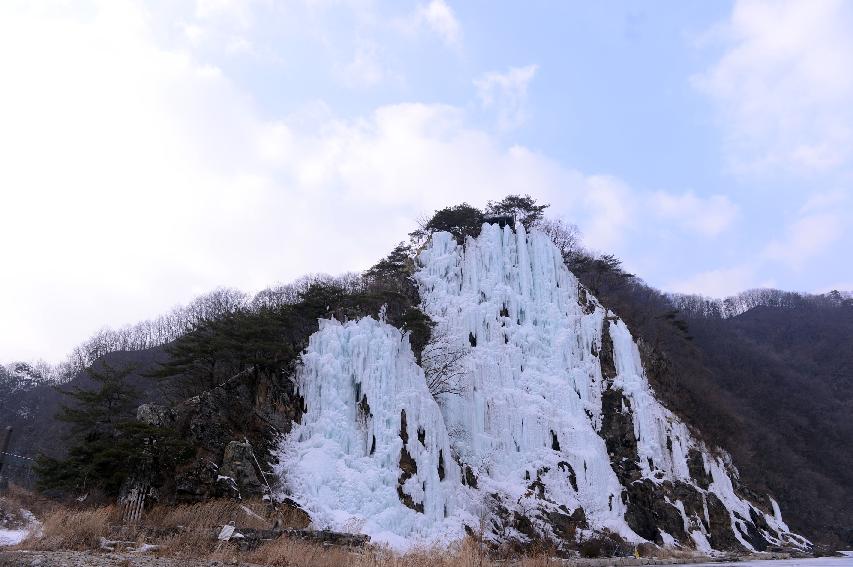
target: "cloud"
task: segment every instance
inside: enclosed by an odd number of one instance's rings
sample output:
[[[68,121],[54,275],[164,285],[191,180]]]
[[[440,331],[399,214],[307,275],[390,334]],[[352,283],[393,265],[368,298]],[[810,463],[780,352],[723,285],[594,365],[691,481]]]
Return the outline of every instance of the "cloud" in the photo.
[[[507,131],[523,125],[527,117],[527,90],[538,69],[537,65],[533,64],[523,67],[513,67],[504,73],[494,72],[488,72],[473,81],[483,108],[495,110],[497,114],[499,129]]]
[[[784,238],[772,241],[765,249],[765,256],[771,259],[779,261],[795,269],[802,269],[807,262],[820,254],[828,252],[830,246],[843,235],[844,225],[840,214],[833,212],[824,212],[806,214],[788,226]]]
[[[380,60],[378,47],[375,43],[369,42],[362,42],[357,48],[352,59],[341,71],[341,77],[346,85],[353,88],[368,88],[373,87],[381,83],[386,77],[386,72]]]
[[[709,32],[708,37],[724,44],[725,52],[710,68],[692,78],[693,85],[715,103],[726,138],[726,149],[731,166],[739,173],[763,173],[776,171],[810,173],[831,171],[850,165],[853,158],[853,75],[849,71],[853,64],[853,4],[840,0],[738,0],[728,21]]]
[[[809,197],[799,211],[800,214],[824,210],[835,207],[844,207],[848,201],[848,197],[846,193],[842,191],[831,191],[816,193]]]
[[[162,47],[152,32],[147,14],[135,4],[112,1],[97,5],[91,14],[51,13],[0,5],[0,67],[4,72],[4,88],[0,90],[0,189],[3,205],[0,238],[4,276],[0,282],[0,360],[37,357],[58,358],[103,325],[118,326],[158,314],[196,294],[223,285],[253,290],[309,272],[340,272],[367,268],[412,229],[418,214],[465,200],[477,205],[510,193],[529,193],[577,220],[599,246],[619,240],[631,214],[624,204],[628,186],[614,178],[585,176],[523,146],[507,146],[487,132],[472,126],[464,110],[456,106],[412,103],[382,106],[359,117],[343,120],[322,104],[312,104],[290,115],[270,118],[221,69],[202,62],[190,51]],[[625,222],[608,226],[607,218],[619,213]]]
[[[431,0],[428,4],[419,6],[416,11],[415,16],[415,22],[420,25],[425,26],[438,35],[444,43],[450,46],[458,46],[461,40],[462,30],[453,10],[444,0]]]
[[[684,230],[694,232],[704,236],[712,237],[721,233],[731,226],[738,213],[738,209],[726,195],[713,195],[707,198],[698,197],[693,192],[688,192],[678,195],[658,191],[651,195],[651,205],[655,213],[662,218],[674,221],[680,225]]]
[[[757,274],[754,267],[743,265],[733,267],[716,269],[700,272],[688,278],[671,282],[665,287],[669,291],[690,294],[699,294],[711,297],[721,298],[731,296],[750,288],[759,287],[773,287],[773,282],[757,283]]]

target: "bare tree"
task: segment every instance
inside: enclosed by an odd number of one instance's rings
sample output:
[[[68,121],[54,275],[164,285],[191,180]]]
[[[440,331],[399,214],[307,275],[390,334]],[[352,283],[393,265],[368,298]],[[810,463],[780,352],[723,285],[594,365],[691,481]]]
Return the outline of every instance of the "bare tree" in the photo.
[[[543,218],[537,223],[536,227],[547,235],[552,241],[558,249],[566,262],[570,262],[582,250],[581,239],[581,233],[577,225],[558,219]]]
[[[461,395],[466,389],[462,379],[465,373],[464,359],[467,355],[467,348],[458,341],[454,341],[447,328],[442,326],[436,328],[430,341],[424,348],[421,359],[429,392],[436,398],[443,394]]]

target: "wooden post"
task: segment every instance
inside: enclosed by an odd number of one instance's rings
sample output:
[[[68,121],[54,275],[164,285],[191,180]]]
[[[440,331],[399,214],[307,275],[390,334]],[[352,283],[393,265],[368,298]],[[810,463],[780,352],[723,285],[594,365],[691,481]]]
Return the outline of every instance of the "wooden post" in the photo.
[[[10,426],[5,429],[2,438],[0,438],[0,473],[2,473],[3,463],[4,465],[6,454],[10,444],[13,428]]]
[[[8,487],[8,483],[2,474],[3,466],[6,460],[7,454],[11,439],[13,428],[9,426],[4,429],[2,440],[0,438],[0,492],[4,492]]]

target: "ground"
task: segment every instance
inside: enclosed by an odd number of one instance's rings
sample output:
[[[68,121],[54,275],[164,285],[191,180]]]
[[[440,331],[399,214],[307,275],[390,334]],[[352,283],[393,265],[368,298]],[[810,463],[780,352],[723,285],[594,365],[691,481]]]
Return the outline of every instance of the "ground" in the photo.
[[[231,565],[239,565],[235,562],[228,562],[209,560],[194,561],[190,560],[138,555],[127,553],[111,553],[107,554],[87,552],[65,551],[57,552],[25,551],[0,551],[0,567],[24,566],[41,567],[225,567]],[[262,567],[258,565],[240,562],[240,567]]]

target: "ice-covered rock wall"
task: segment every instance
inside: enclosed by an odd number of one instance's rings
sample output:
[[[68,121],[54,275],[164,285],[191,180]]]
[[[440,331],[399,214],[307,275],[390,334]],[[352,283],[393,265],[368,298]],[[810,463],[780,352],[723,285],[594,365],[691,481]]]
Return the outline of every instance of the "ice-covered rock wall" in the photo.
[[[317,525],[366,533],[397,546],[462,537],[465,524],[496,539],[570,541],[607,528],[629,540],[710,549],[736,548],[759,549],[772,545],[805,545],[783,522],[775,502],[753,503],[740,496],[736,473],[724,454],[713,455],[691,435],[686,426],[656,400],[643,371],[639,351],[625,324],[586,292],[564,264],[557,249],[544,234],[486,224],[479,236],[459,245],[449,233],[436,232],[418,256],[416,278],[424,311],[437,323],[435,335],[453,352],[465,351],[457,393],[432,398],[405,337],[396,328],[369,318],[343,324],[327,320],[312,338],[297,376],[307,412],[283,445],[281,470],[289,494],[307,508]]]
[[[343,324],[333,320],[321,321],[320,330],[311,337],[297,376],[306,411],[283,443],[279,467],[289,493],[309,512],[315,525],[340,531],[364,532],[376,540],[401,549],[415,543],[462,538],[464,524],[476,521],[459,505],[472,501],[461,482],[459,469],[452,459],[448,436],[441,411],[427,389],[422,368],[418,367],[406,336],[395,327],[368,317]]]

